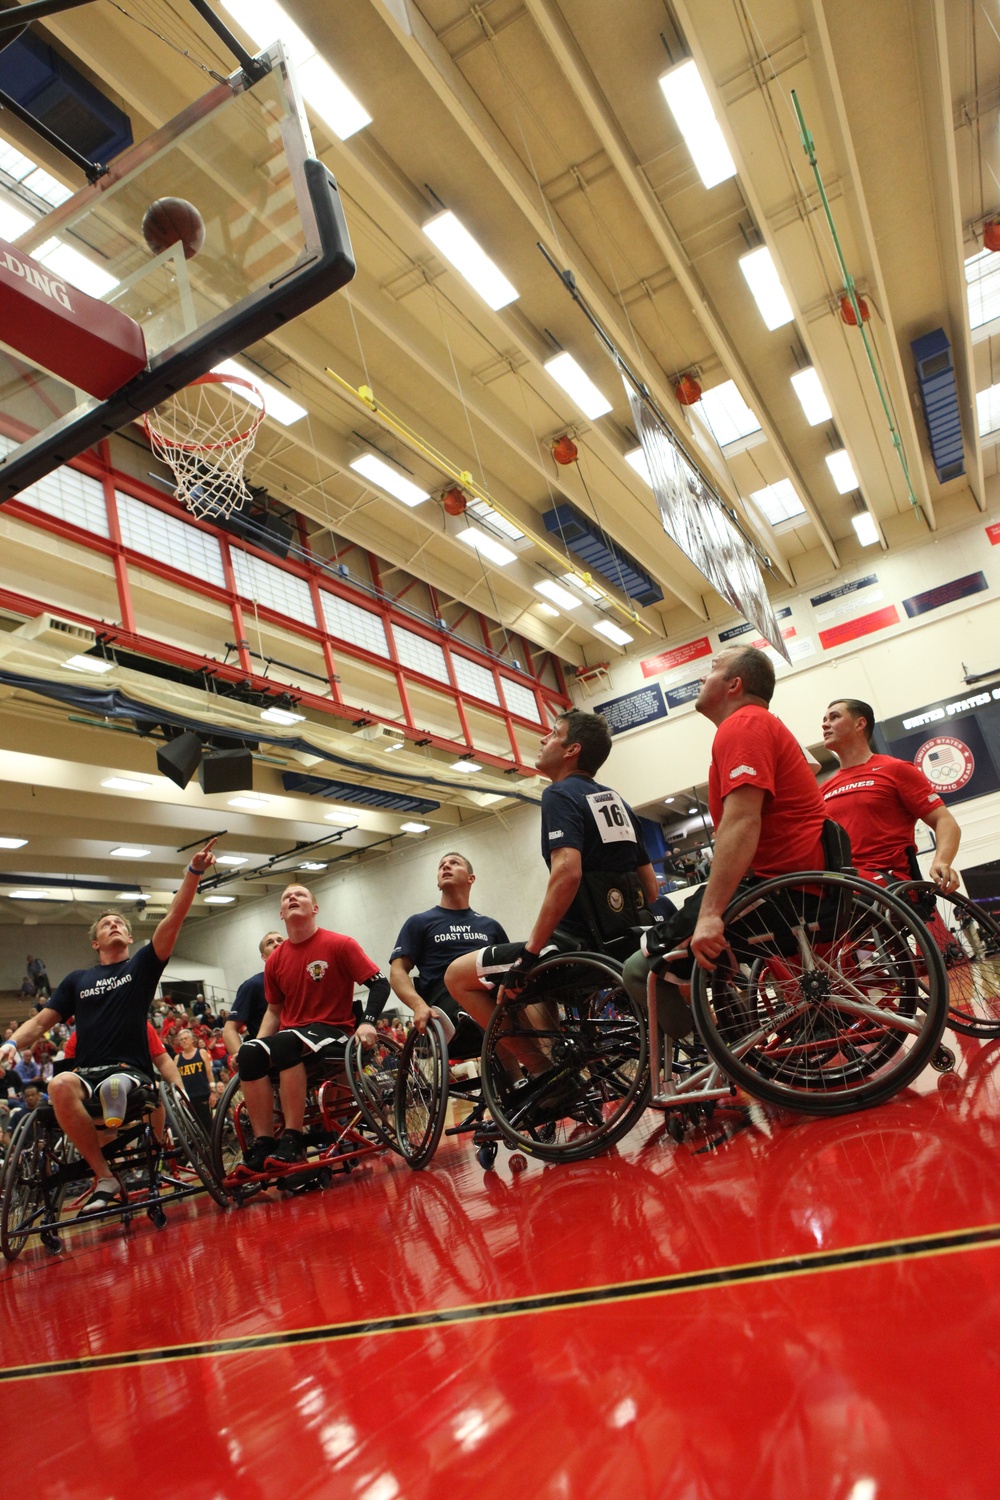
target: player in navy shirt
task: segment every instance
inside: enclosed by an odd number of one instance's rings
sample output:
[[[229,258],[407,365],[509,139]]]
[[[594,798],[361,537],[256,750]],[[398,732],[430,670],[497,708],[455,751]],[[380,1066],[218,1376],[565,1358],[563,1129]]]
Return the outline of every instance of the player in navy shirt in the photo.
[[[490,990],[520,988],[559,928],[592,948],[629,937],[632,927],[653,924],[645,904],[657,897],[657,884],[635,815],[617,792],[594,779],[610,752],[612,740],[604,716],[576,709],[561,715],[541,742],[534,768],[552,782],[542,796],[542,853],[550,872],[546,892],[527,943],[494,945],[455,960],[446,974],[448,992],[485,1027],[494,1008]]]
[[[238,1051],[242,1041],[256,1038],[267,1009],[264,984],[264,970],[241,983],[223,1029],[223,1038],[230,1058]],[[265,963],[273,950],[284,941],[284,934],[270,930],[259,942],[259,952]],[[244,1035],[240,1035],[240,1027],[244,1027]]]
[[[214,863],[213,839],[192,858],[166,915],[156,927],[151,941],[129,957],[132,935],[128,922],[117,911],[102,912],[90,930],[92,947],[98,952],[99,964],[67,974],[40,1013],[18,1027],[9,1042],[0,1047],[0,1071],[15,1048],[28,1051],[38,1038],[58,1023],[77,1019],[76,1071],[60,1073],[49,1082],[48,1094],[59,1125],[95,1173],[95,1188],[80,1214],[98,1212],[124,1199],[124,1190],[105,1159],[96,1123],[84,1106],[93,1093],[100,1093],[107,1128],[116,1128],[123,1118],[130,1089],[149,1080],[152,1070],[146,1027],[148,1013],[159,981],[195,895],[201,875]]]
[[[424,1031],[434,1009],[443,1013],[451,1024],[444,1031],[460,1027],[463,1011],[445,987],[445,973],[453,959],[491,944],[507,944],[507,934],[498,922],[473,910],[468,903],[475,876],[469,858],[455,851],[442,856],[437,869],[439,904],[406,920],[391,955],[390,980],[394,994],[412,1009],[417,1030]],[[414,966],[420,973],[416,982],[410,976]],[[475,1048],[476,1038],[466,1039]]]

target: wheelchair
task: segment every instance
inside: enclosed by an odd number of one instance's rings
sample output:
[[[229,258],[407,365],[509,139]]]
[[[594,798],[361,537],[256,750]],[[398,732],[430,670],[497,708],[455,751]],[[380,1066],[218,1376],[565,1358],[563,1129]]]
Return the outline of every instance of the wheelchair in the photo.
[[[237,1073],[231,1078],[217,1106],[213,1120],[210,1148],[210,1163],[225,1193],[239,1206],[270,1185],[286,1196],[329,1187],[335,1175],[348,1174],[365,1158],[399,1148],[392,1126],[392,1092],[396,1085],[399,1045],[391,1037],[379,1035],[375,1049],[363,1050],[356,1036],[349,1040],[342,1054],[333,1058],[315,1057],[306,1060],[307,1090],[303,1134],[307,1160],[252,1173],[241,1167],[244,1153],[253,1144],[254,1134]],[[276,1073],[272,1078],[274,1089],[275,1136],[281,1137],[282,1118]]]
[[[70,1211],[89,1189],[92,1173],[58,1125],[52,1106],[44,1102],[18,1120],[0,1178],[0,1251],[9,1262],[17,1258],[35,1233],[45,1250],[54,1255],[62,1251],[65,1232],[116,1220],[127,1231],[133,1218],[143,1211],[158,1230],[166,1225],[166,1207],[197,1192],[207,1191],[217,1206],[228,1207],[228,1199],[210,1165],[208,1141],[184,1094],[162,1078],[159,1082],[131,1090],[125,1118],[114,1139],[103,1146],[105,1157],[126,1193],[126,1200],[77,1220]],[[159,1105],[164,1109],[166,1128],[161,1141],[152,1128],[152,1113]],[[101,1112],[98,1099],[88,1101],[88,1111],[97,1117]]]
[[[691,1001],[696,1037],[681,1044],[659,1033],[653,975],[648,990],[653,1106],[692,1119],[742,1090],[761,1101],[805,1113],[833,1116],[882,1104],[913,1080],[929,1062],[946,1070],[954,1060],[939,1044],[948,1019],[948,986],[942,954],[913,906],[897,894],[848,872],[820,871],[778,876],[737,892],[724,917],[726,947],[713,970],[693,967]]]
[[[948,1024],[955,1031],[978,1038],[1000,1037],[1000,922],[960,893],[944,894],[931,882],[917,879],[891,886],[895,894],[913,906],[940,948],[948,981]]]

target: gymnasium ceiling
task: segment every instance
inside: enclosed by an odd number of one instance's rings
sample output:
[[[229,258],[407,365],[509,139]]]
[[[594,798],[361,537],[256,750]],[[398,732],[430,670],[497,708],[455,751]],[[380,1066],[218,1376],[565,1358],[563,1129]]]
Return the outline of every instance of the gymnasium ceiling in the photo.
[[[995,497],[995,447],[980,440],[974,395],[994,384],[991,325],[971,332],[963,262],[980,249],[983,221],[1000,208],[998,125],[1000,40],[987,6],[967,0],[637,0],[350,0],[285,0],[285,10],[362,103],[372,122],[343,142],[313,113],[316,149],[339,182],[359,267],[353,284],[250,355],[309,409],[311,422],[261,432],[250,478],[303,514],[318,548],[331,530],[578,665],[604,660],[618,651],[594,631],[600,611],[546,616],[531,585],[552,563],[528,548],[513,571],[485,563],[458,539],[437,498],[447,485],[421,454],[385,432],[323,373],[329,365],[353,387],[365,384],[429,443],[476,476],[527,532],[547,536],[541,514],[566,498],[638,560],[663,591],[662,604],[637,608],[627,652],[646,654],[729,611],[661,530],[652,493],[623,457],[637,445],[621,378],[537,245],[569,272],[607,332],[770,562],[772,596],[967,523]],[[169,881],[178,844],[223,825],[193,790],[138,804],[92,788],[97,769],[143,759],[127,737],[61,729],[49,787],[31,792],[40,839],[33,862],[4,854],[2,869],[79,875],[107,870],[105,825],[157,851],[142,873],[147,888]],[[129,114],[138,140],[205,89],[205,67],[228,75],[235,61],[186,0],[97,0],[46,22],[48,31]],[[965,475],[938,483],[920,410],[910,340],[942,326],[951,339],[963,426]],[[738,172],[707,190],[657,83],[688,54],[697,62]],[[421,227],[441,205],[456,213],[518,290],[517,300],[493,312],[430,244]],[[732,380],[760,430],[721,449],[674,396],[675,381],[687,372],[708,391]],[[899,452],[859,334],[840,315],[844,281],[792,107],[793,89],[803,110],[847,266],[873,314],[867,325]],[[364,485],[343,457],[358,437],[375,441],[432,493],[415,511]],[[737,264],[754,245],[769,247],[795,319],[769,333]],[[256,859],[317,835],[306,809],[284,805],[271,819],[249,818],[235,841]],[[612,404],[610,413],[588,421],[544,368],[559,346],[571,352]],[[24,703],[0,716],[2,744],[39,757],[52,751],[52,714]],[[804,513],[771,526],[749,496],[788,479]],[[831,418],[809,426],[790,377],[811,364],[829,404]],[[824,459],[842,446],[851,459],[858,488],[839,495]],[[3,820],[29,796],[24,771],[9,753]],[[398,819],[366,816],[356,845],[398,832]],[[878,541],[864,552],[851,522],[862,508],[876,518]],[[578,445],[578,464],[556,466],[550,444],[565,433]],[[251,51],[268,40],[241,29],[241,0],[224,12]],[[37,158],[75,188],[78,179],[36,143]],[[472,814],[459,798],[438,816],[456,825]]]

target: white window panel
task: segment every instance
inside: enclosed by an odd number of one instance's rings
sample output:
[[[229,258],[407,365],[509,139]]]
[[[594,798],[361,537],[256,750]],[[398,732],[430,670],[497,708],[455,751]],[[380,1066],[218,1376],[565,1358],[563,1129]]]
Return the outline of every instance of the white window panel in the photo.
[[[980,437],[994,445],[1000,438],[1000,384],[995,384],[987,389],[976,393],[978,425]]]
[[[179,518],[170,515],[129,495],[116,491],[116,495],[123,545],[166,564],[189,576],[225,588],[225,575],[219,545],[216,538]]]
[[[409,669],[417,671],[438,682],[449,683],[446,661],[442,648],[433,642],[402,627],[393,625],[393,637],[400,662]]]
[[[503,694],[509,711],[536,724],[540,723],[540,718],[537,701],[534,692],[502,676]]]
[[[973,341],[977,342],[986,337],[994,330],[993,325],[1000,324],[1000,255],[984,249],[965,261],[965,270],[970,322],[973,333]]]
[[[721,449],[761,432],[761,425],[756,416],[743,400],[734,382],[729,380],[703,393],[700,401],[692,409],[705,423]]]
[[[525,535],[520,529],[486,502],[476,497],[471,497],[467,503],[467,513],[474,515],[511,540],[523,540]]]
[[[494,677],[492,672],[455,653],[453,657],[453,662],[456,684],[462,692],[499,706],[499,698]]]
[[[322,590],[322,603],[326,629],[329,634],[383,657],[387,656],[387,646],[383,624],[381,617],[374,612],[355,605],[330,592]]]
[[[250,555],[237,548],[232,548],[232,557],[237,589],[241,595],[284,616],[312,626],[317,625],[309,587],[304,581],[278,567]]]
[[[108,538],[109,532],[102,482],[72,468],[62,465],[19,494],[18,499],[46,514],[56,516],[93,534]]]

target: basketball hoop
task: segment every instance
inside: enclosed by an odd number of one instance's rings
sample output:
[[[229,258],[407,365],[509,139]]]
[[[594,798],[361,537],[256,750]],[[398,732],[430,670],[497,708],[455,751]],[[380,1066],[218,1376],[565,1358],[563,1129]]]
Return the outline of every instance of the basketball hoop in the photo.
[[[240,376],[213,372],[203,375],[144,414],[143,424],[155,455],[168,464],[175,474],[177,498],[196,516],[206,519],[228,516],[249,498],[243,478],[243,467],[265,413],[263,398],[256,385]]]

